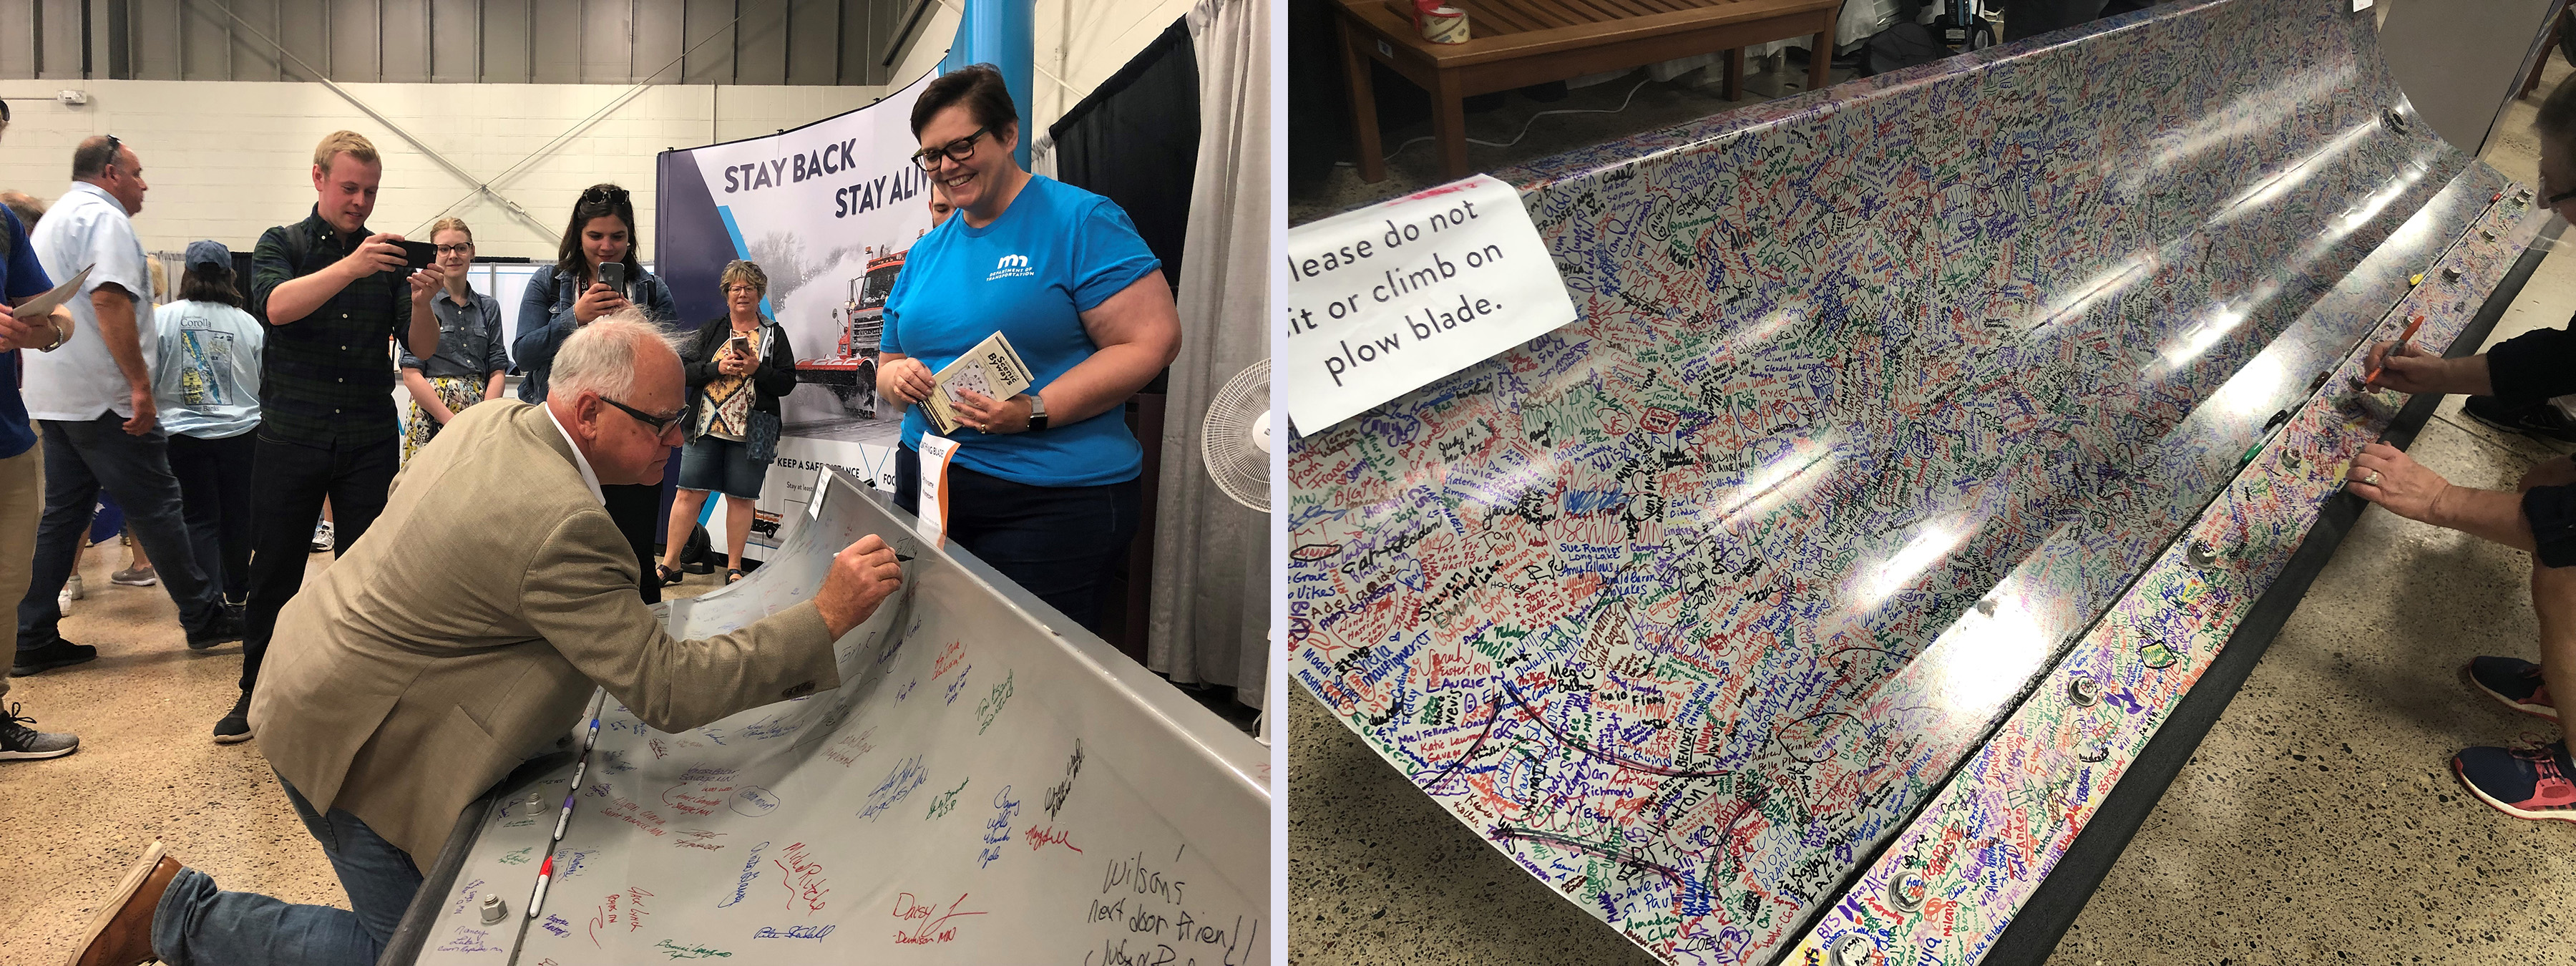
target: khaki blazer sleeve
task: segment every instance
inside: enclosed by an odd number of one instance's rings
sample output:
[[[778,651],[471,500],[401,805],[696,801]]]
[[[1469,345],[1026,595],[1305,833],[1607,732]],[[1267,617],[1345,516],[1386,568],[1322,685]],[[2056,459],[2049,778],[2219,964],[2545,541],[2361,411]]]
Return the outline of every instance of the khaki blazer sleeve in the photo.
[[[525,616],[537,632],[583,674],[596,681],[648,725],[663,732],[687,731],[736,712],[840,686],[830,632],[812,602],[803,602],[727,634],[699,640],[673,639],[636,593],[638,571],[631,550],[604,510],[590,507],[562,520],[532,559],[520,590]]]

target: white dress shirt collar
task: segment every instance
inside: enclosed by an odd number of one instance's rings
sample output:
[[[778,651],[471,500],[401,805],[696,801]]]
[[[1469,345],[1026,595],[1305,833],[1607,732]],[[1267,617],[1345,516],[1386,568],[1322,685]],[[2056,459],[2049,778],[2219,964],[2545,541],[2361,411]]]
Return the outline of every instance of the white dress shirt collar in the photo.
[[[594,471],[579,445],[553,414],[550,406],[540,403],[538,407],[545,411],[550,421],[571,447],[574,460],[582,480],[595,499],[604,506],[604,495]]]

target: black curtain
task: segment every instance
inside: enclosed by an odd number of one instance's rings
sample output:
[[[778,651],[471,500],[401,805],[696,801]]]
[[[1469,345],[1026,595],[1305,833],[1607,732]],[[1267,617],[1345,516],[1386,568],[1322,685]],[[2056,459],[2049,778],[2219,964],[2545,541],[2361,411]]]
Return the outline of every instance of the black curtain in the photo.
[[[1176,21],[1126,65],[1065,114],[1048,130],[1056,145],[1057,180],[1110,198],[1126,211],[1152,252],[1161,260],[1167,283],[1178,284],[1200,135],[1197,62],[1185,19]]]

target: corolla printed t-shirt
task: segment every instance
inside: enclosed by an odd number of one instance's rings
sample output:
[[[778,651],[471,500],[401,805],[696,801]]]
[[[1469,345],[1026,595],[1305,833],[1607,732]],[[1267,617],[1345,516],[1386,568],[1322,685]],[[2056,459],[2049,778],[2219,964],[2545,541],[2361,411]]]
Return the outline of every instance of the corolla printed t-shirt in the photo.
[[[152,369],[161,427],[168,432],[203,439],[229,438],[257,428],[261,421],[259,398],[265,329],[244,310],[216,302],[182,300],[159,306],[154,316],[159,335],[156,362]]]
[[[1033,394],[1099,350],[1078,317],[1160,267],[1123,210],[1106,198],[1043,176],[1032,176],[1001,216],[982,228],[969,228],[961,212],[912,245],[885,306],[883,349],[915,358],[935,373],[999,330],[1031,369]],[[1141,448],[1125,424],[1122,407],[1114,407],[1071,425],[1058,420],[1045,432],[986,434],[962,426],[954,435],[960,444],[953,463],[1027,485],[1063,487],[1103,485],[1135,479],[1141,467]],[[918,406],[904,417],[902,443],[917,449],[928,422]]]

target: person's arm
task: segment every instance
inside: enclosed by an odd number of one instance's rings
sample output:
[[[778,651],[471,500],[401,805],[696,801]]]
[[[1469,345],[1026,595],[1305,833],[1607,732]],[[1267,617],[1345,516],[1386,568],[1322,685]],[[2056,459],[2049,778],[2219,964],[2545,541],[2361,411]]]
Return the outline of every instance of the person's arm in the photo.
[[[754,388],[758,395],[776,399],[783,398],[792,393],[796,385],[794,356],[783,326],[773,325],[769,327],[770,344],[765,346],[762,358],[752,377]]]
[[[409,296],[407,300],[399,296],[404,286],[396,284],[397,295],[393,313],[392,333],[403,345],[404,349],[422,356],[435,355],[440,335],[439,322],[430,301],[444,285],[444,272],[434,264],[414,272],[408,279]]]
[[[867,619],[900,584],[900,570],[890,549],[872,535],[839,554],[816,596],[729,633],[696,640],[673,639],[634,592],[638,563],[605,511],[586,507],[557,525],[525,569],[518,597],[533,628],[585,675],[598,682],[646,724],[665,732],[686,731],[740,710],[840,686],[832,643]]]
[[[672,329],[680,324],[675,301],[668,288],[658,276],[648,273],[644,276],[647,283],[643,288],[646,303],[643,307],[651,321],[666,329]]]
[[[2508,402],[2531,402],[2576,392],[2576,360],[2576,328],[2535,329],[2496,344],[2483,353],[2490,379],[2491,395]]]
[[[717,341],[713,349],[706,348],[709,338],[717,333],[711,331],[722,327],[729,328],[728,322],[720,318],[705,325],[690,339],[682,345],[679,354],[683,364],[686,387],[691,390],[701,389],[722,375],[718,367],[718,360],[722,354],[723,341]]]
[[[1045,402],[1051,427],[1070,425],[1118,406],[1148,383],[1178,355],[1180,333],[1175,304],[1158,268],[1145,274],[1114,295],[1080,315],[1084,330],[1100,348],[1037,392]],[[968,389],[959,394],[966,401],[957,407],[969,424],[1004,433],[1026,431],[1034,408],[1026,398],[993,401]]]
[[[2492,391],[2488,357],[2484,354],[2448,360],[2411,342],[2402,344],[2391,342],[2373,345],[2366,368],[2378,371],[2378,377],[2368,382],[2365,388],[2390,389],[2409,394],[2435,393],[2440,394],[2489,395]]]
[[[412,398],[428,416],[441,425],[448,423],[455,415],[447,408],[414,360],[402,367],[402,381]]]
[[[553,312],[552,307],[560,285],[554,267],[548,266],[533,274],[523,292],[520,308],[518,333],[513,346],[513,356],[522,374],[534,378],[549,372],[553,355],[580,323],[575,317],[575,306],[568,306],[561,312]]]
[[[139,339],[135,300],[120,283],[106,282],[99,285],[89,293],[98,321],[101,336],[115,364],[127,383],[134,414],[123,426],[129,434],[140,436],[149,434],[157,422],[157,405]]]
[[[486,331],[486,356],[484,362],[485,370],[489,373],[483,399],[488,401],[500,397],[505,383],[505,376],[511,364],[499,307],[496,300],[477,294],[473,299]]]
[[[319,271],[299,278],[284,277],[265,288],[256,300],[270,325],[285,325],[303,319],[357,280],[382,271],[400,271],[407,263],[403,249],[393,240],[396,236],[381,233],[368,238],[349,254]],[[282,276],[290,276],[298,266],[286,266],[282,232],[302,229],[300,225],[272,229],[279,237],[275,260]],[[255,253],[255,290],[269,277],[268,266],[259,264]],[[269,250],[270,239],[264,235],[257,251],[263,253]],[[435,329],[427,343],[435,346]]]
[[[2346,475],[2346,487],[2357,495],[2408,519],[2456,530],[2528,552],[2536,548],[2533,530],[2523,511],[2523,494],[2455,486],[2432,470],[2416,462],[2407,453],[2385,443],[2372,442],[2357,453]],[[2526,477],[2526,485],[2551,481]]]

